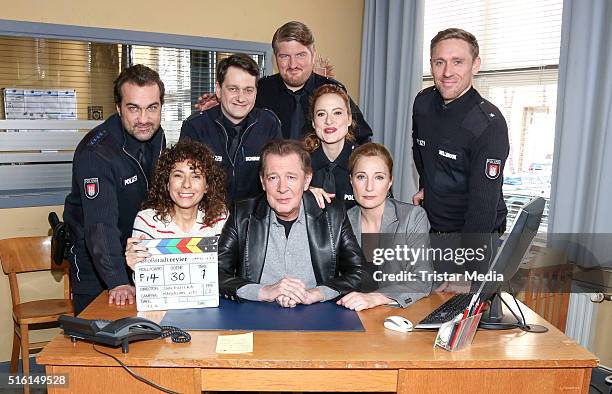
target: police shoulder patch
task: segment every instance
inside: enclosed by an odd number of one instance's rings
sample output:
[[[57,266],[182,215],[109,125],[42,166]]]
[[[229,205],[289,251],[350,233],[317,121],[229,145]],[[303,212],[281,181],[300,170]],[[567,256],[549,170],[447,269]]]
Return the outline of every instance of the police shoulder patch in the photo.
[[[99,194],[99,182],[98,178],[85,178],[84,181],[84,191],[86,198],[91,199],[92,199],[96,198]]]
[[[494,180],[498,178],[500,174],[501,170],[501,160],[497,159],[486,159],[485,172],[486,177],[492,180]]]

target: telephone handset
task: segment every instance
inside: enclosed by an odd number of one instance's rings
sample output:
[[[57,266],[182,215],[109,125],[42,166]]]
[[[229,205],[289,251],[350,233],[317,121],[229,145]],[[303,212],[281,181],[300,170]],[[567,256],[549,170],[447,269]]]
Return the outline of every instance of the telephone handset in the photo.
[[[64,335],[71,337],[73,342],[79,339],[88,340],[97,343],[113,346],[117,346],[121,345],[124,353],[128,352],[128,343],[134,341],[152,339],[163,337],[179,333],[189,339],[185,340],[178,340],[178,342],[188,342],[190,338],[189,334],[174,328],[166,327],[161,327],[152,321],[138,317],[131,317],[119,319],[115,321],[101,320],[91,320],[65,315],[59,317],[60,326],[64,331]]]
[[[155,323],[143,318],[133,317],[129,317],[116,320],[107,324],[104,322],[98,334],[99,335],[114,337],[122,337],[128,335],[134,335],[137,333],[148,333],[161,335],[161,327]]]

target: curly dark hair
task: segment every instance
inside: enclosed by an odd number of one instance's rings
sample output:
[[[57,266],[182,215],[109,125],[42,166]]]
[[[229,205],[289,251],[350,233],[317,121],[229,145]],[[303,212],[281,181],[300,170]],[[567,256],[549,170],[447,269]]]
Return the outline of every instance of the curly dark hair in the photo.
[[[350,99],[346,91],[340,86],[333,84],[325,84],[316,89],[310,97],[309,120],[311,124],[314,118],[314,111],[317,100],[322,96],[326,94],[335,94],[341,97],[345,105],[349,115],[351,115]],[[307,151],[311,153],[315,151],[321,144],[320,140],[313,128],[310,124],[310,131],[305,136],[303,140],[306,146]],[[355,119],[352,119],[351,123],[348,128],[348,132],[345,139],[351,142],[355,142],[355,136],[353,130],[355,129],[356,125]]]
[[[213,156],[209,149],[201,143],[189,140],[185,140],[178,143],[164,151],[157,162],[155,173],[148,192],[147,198],[143,204],[143,209],[153,209],[155,213],[155,218],[166,223],[170,222],[174,211],[174,204],[169,194],[168,185],[170,176],[175,164],[187,160],[204,175],[207,185],[207,190],[199,204],[198,208],[204,212],[204,224],[210,226],[220,217],[227,214],[225,201],[226,189],[225,172],[215,161]]]

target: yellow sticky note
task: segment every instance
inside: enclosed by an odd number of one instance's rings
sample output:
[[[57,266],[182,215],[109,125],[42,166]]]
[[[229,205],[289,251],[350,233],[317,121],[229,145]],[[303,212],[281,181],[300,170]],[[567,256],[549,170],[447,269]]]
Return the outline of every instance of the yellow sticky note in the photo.
[[[253,352],[253,332],[248,333],[235,335],[219,335],[217,339],[216,352],[217,353],[236,354]]]

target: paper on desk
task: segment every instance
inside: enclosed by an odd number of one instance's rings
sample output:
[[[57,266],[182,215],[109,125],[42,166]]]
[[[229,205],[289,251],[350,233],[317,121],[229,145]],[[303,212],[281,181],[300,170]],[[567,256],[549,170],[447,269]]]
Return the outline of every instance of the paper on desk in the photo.
[[[222,353],[233,354],[246,353],[253,352],[253,331],[248,333],[235,335],[219,335],[217,339],[216,353]]]

